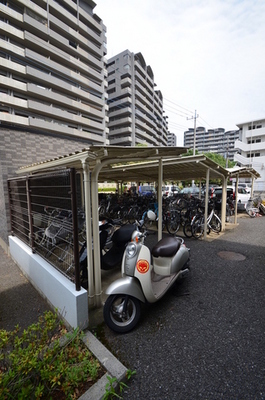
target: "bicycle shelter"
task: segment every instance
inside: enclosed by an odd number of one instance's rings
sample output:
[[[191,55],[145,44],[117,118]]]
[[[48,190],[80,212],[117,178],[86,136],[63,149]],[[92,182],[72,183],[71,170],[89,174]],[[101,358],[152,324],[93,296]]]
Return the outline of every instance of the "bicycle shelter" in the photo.
[[[30,175],[69,168],[73,168],[81,173],[83,177],[84,201],[86,220],[86,239],[88,246],[88,302],[90,306],[101,306],[102,285],[101,280],[99,232],[98,207],[98,182],[115,181],[118,185],[128,181],[141,182],[146,181],[151,182],[156,180],[158,189],[157,193],[159,214],[158,219],[158,240],[162,238],[162,201],[162,181],[177,180],[197,180],[206,182],[205,201],[205,218],[204,237],[206,237],[208,208],[209,179],[222,179],[223,188],[226,188],[228,178],[236,177],[238,186],[238,177],[252,177],[252,191],[254,179],[260,175],[251,168],[241,168],[225,169],[203,155],[183,156],[186,151],[184,147],[173,148],[165,147],[130,147],[110,146],[106,147],[92,146],[83,150],[74,153],[20,168],[18,174]],[[221,217],[223,231],[225,226],[226,202],[226,190],[223,189]],[[92,237],[93,239],[93,252],[92,249]]]
[[[253,197],[254,185],[254,180],[260,177],[260,175],[256,170],[251,167],[238,167],[236,166],[232,168],[226,168],[229,173],[229,177],[232,178],[236,178],[235,193],[235,204],[237,205],[238,184],[239,178],[251,178],[252,182],[251,187],[251,193],[250,197],[252,198]],[[237,222],[237,207],[235,207],[235,225]]]
[[[67,168],[72,168],[82,172],[85,203],[86,225],[87,229],[86,236],[88,247],[88,293],[89,305],[101,306],[101,279],[98,210],[98,182],[113,181],[119,183],[133,181],[137,182],[150,181],[156,181],[158,188],[157,192],[159,216],[158,221],[158,240],[162,238],[162,207],[159,206],[162,202],[162,182],[172,180],[193,180],[206,181],[205,210],[205,237],[206,233],[209,178],[214,179],[221,178],[224,187],[230,172],[203,155],[187,156],[180,156],[187,151],[185,147],[134,147],[108,146],[104,147],[98,146],[92,146],[81,151],[77,151],[73,154],[66,155],[20,168],[16,173],[27,175]],[[225,215],[226,191],[223,191],[222,206],[222,226],[225,227]],[[92,252],[92,236],[94,248]]]

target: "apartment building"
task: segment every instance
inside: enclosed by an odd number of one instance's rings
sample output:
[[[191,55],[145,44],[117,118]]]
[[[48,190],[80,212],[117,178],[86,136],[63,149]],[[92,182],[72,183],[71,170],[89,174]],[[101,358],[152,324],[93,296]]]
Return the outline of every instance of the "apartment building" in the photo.
[[[151,146],[167,146],[167,119],[163,112],[163,99],[161,91],[155,89],[154,75],[151,67],[147,65],[141,53],[134,54],[128,50],[126,50],[109,59],[107,64],[108,78],[108,84],[109,126],[109,141],[111,145],[115,145],[134,146],[140,144]]]
[[[232,161],[234,158],[234,154],[236,151],[234,148],[235,141],[239,138],[239,131],[237,130],[227,131],[223,128],[211,129],[206,130],[206,127],[196,127],[195,148],[200,153],[204,153],[209,152],[216,153],[222,155]],[[194,145],[194,129],[190,128],[189,130],[184,132],[184,146],[193,149]]]
[[[177,145],[177,138],[175,134],[170,132],[168,132],[167,139],[167,146],[174,147],[178,146]]]
[[[104,65],[106,50],[105,27],[100,18],[92,12],[96,4],[90,0],[73,1],[69,0],[44,1],[38,0],[29,1],[24,0],[18,1],[0,1],[0,55],[1,59],[0,88],[1,101],[0,106],[0,114],[1,126],[11,126],[36,132],[40,131],[55,135],[60,135],[83,139],[92,144],[107,144],[106,113],[106,72]]]
[[[7,179],[15,175],[19,167],[36,162],[49,159],[81,150],[91,144],[98,145],[108,145],[106,90],[107,86],[106,53],[106,28],[100,18],[94,13],[95,3],[90,0],[58,0],[54,1],[42,0],[14,0],[8,1],[0,0],[0,7],[0,245],[6,249],[8,245],[9,223],[9,212]]]
[[[265,192],[265,119],[259,119],[261,120],[256,120],[238,124],[237,125],[239,129],[239,137],[235,143],[235,148],[236,152],[234,156],[234,160],[241,166],[249,166],[254,168],[261,176],[261,178],[256,179],[254,183],[254,190],[258,191]]]

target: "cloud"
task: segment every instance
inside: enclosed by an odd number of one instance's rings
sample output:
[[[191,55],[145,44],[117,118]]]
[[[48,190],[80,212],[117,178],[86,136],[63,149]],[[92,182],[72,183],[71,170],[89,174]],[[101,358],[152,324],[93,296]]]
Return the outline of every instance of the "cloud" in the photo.
[[[265,85],[264,81],[265,61],[265,27],[264,23],[265,11],[265,2],[256,0],[169,0],[162,2],[158,0],[98,0],[98,4],[94,10],[102,19],[107,28],[107,45],[109,58],[128,48],[132,52],[141,52],[147,64],[151,66],[154,73],[155,81],[164,96],[165,109],[169,116],[169,127],[175,127],[175,132],[181,140],[186,126],[193,127],[193,121],[179,116],[181,108],[173,105],[177,104],[194,111],[196,108],[203,119],[200,124],[209,127],[223,127],[228,130],[237,128],[235,124],[257,118],[265,118],[264,103]]]

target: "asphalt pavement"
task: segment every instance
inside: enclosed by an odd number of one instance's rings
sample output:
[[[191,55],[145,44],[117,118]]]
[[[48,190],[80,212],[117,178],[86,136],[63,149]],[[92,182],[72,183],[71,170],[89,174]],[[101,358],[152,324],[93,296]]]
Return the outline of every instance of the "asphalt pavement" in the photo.
[[[143,307],[143,313],[139,325],[128,334],[115,334],[103,323],[100,332],[100,338],[116,357],[128,368],[137,372],[122,396],[124,400],[149,399],[169,400],[214,399],[265,399],[265,337],[265,217],[250,218],[245,214],[238,219],[238,226],[211,240],[185,239],[186,244],[191,250],[191,274],[180,284],[176,284],[160,302]]]

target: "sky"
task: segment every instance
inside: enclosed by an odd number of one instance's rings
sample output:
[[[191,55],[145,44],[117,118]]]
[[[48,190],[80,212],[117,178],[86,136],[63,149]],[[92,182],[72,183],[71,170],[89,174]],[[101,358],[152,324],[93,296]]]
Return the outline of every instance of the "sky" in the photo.
[[[194,129],[194,123],[207,129],[223,128],[227,131],[237,129],[237,124],[265,118],[265,0],[260,0],[95,0],[96,4],[94,11],[102,20],[107,29],[107,59],[127,49],[133,53],[141,52],[146,62],[152,69],[157,90],[162,91],[165,114],[168,118],[168,130],[177,135],[177,146],[183,146],[183,132],[190,128]]]

